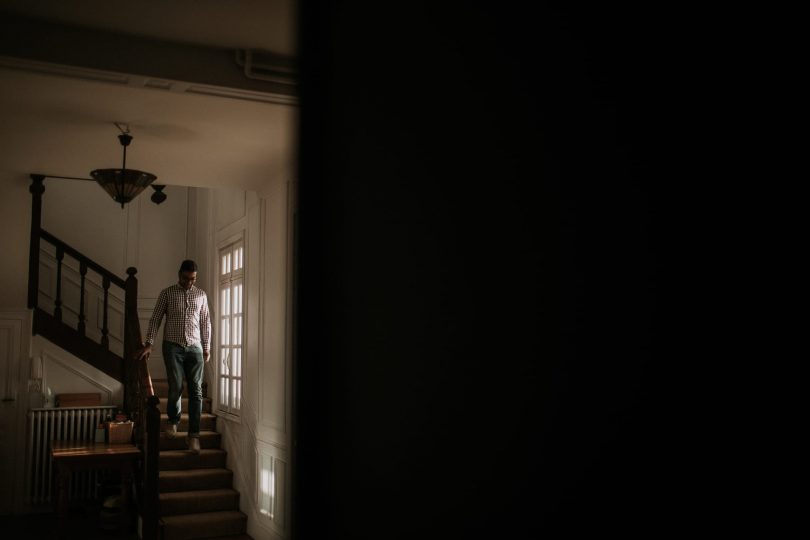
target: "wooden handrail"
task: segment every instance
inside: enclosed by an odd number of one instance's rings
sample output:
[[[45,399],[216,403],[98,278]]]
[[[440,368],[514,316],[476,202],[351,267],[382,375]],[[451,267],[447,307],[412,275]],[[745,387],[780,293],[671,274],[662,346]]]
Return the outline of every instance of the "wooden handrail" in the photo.
[[[85,263],[89,269],[91,269],[102,277],[106,277],[112,283],[122,289],[126,289],[126,281],[116,275],[77,250],[44,229],[40,228],[39,231],[40,237],[58,248],[60,248],[67,254],[81,263]]]
[[[30,190],[33,196],[31,238],[29,265],[28,307],[34,310],[33,333],[41,335],[114,378],[124,383],[125,400],[122,406],[127,413],[131,413],[130,402],[126,394],[132,387],[127,381],[127,366],[123,359],[126,355],[110,351],[109,306],[109,286],[114,285],[126,292],[126,281],[117,276],[73,247],[40,227],[42,194],[44,190],[41,179],[32,175],[32,185]],[[40,251],[42,242],[52,244],[56,250],[56,295],[53,301],[53,309],[50,313],[39,307]],[[66,324],[63,320],[63,275],[64,259],[66,255],[79,262],[80,294],[78,309],[78,325]],[[85,300],[87,273],[88,269],[100,275],[104,301],[100,316],[102,320],[100,343],[87,335]],[[137,293],[126,300],[137,314]],[[139,343],[137,338],[130,343]],[[136,334],[141,334],[138,326]],[[137,324],[137,315],[133,319]],[[127,332],[125,327],[125,342]]]

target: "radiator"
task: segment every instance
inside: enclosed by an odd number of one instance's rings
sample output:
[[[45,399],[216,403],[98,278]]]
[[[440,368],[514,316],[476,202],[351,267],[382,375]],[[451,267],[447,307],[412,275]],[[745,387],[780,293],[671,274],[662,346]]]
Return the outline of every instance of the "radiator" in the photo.
[[[31,409],[28,416],[29,422],[27,452],[28,460],[27,487],[27,500],[29,504],[51,503],[54,483],[54,473],[50,457],[50,442],[62,440],[91,441],[95,439],[95,430],[108,414],[113,416],[117,410],[113,405],[99,407],[74,407],[42,409]],[[98,470],[74,472],[70,482],[68,495],[70,500],[87,500],[97,498]]]

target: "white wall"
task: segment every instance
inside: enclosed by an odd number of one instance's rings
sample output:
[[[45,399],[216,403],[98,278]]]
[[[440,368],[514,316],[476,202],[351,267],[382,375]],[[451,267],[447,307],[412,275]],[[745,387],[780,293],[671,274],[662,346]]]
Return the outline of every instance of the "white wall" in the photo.
[[[95,182],[71,180],[45,179],[45,191],[42,197],[42,227],[59,238],[119,276],[125,276],[127,239],[127,223],[129,214],[134,210],[130,206],[123,209],[108,196]]]
[[[31,195],[28,190],[31,178],[21,174],[13,174],[0,169],[0,228],[3,232],[0,236],[0,253],[2,253],[2,264],[0,264],[0,309],[17,310],[26,309],[27,299],[29,243],[30,239]]]
[[[269,485],[259,486],[259,505],[263,511],[254,523],[272,530],[284,536],[289,536],[290,496],[290,472],[292,401],[292,252],[293,233],[292,229],[293,187],[289,184],[274,184],[262,194],[260,228],[262,232],[260,269],[262,269],[259,340],[262,361],[258,365],[257,383],[254,388],[257,396],[257,479],[261,484],[263,476],[274,486],[275,498],[271,499],[267,493]],[[258,534],[258,528],[254,531],[249,528],[250,534]]]
[[[243,234],[245,239],[246,334],[243,373],[243,393],[239,417],[220,416],[216,426],[223,435],[223,445],[228,454],[228,467],[234,471],[234,486],[240,493],[240,509],[248,515],[248,533],[258,540],[283,538],[288,536],[289,510],[289,455],[291,407],[290,315],[289,290],[291,248],[288,207],[288,188],[283,186],[259,197],[256,193],[227,190],[211,191],[207,226],[198,223],[200,237],[210,235],[210,246],[207,261],[211,278],[208,284],[209,298],[217,299],[216,256],[218,248],[236,235]],[[219,357],[215,349],[207,375],[217,408],[216,379]],[[201,218],[207,213],[200,211],[196,215]],[[219,311],[214,299],[214,313]]]

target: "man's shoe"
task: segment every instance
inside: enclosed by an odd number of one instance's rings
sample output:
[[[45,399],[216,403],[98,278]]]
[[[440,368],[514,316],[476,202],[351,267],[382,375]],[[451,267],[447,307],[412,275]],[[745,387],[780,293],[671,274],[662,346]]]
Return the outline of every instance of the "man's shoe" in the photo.
[[[188,450],[193,454],[199,454],[200,450],[199,437],[189,437],[188,442]]]
[[[167,437],[171,439],[176,437],[177,435],[177,425],[175,424],[169,424],[169,425],[165,432]]]

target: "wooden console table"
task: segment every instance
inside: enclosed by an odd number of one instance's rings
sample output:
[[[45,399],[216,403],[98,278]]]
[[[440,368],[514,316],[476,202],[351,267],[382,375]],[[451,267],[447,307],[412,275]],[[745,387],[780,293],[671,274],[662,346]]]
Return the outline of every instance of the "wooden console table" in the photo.
[[[141,451],[135,446],[131,444],[115,444],[97,443],[85,441],[52,441],[51,455],[57,474],[57,510],[60,526],[63,526],[68,513],[68,485],[71,474],[74,470],[107,468],[120,470],[122,481],[122,524],[126,530],[128,522],[128,514],[132,484],[133,465],[141,456]]]

